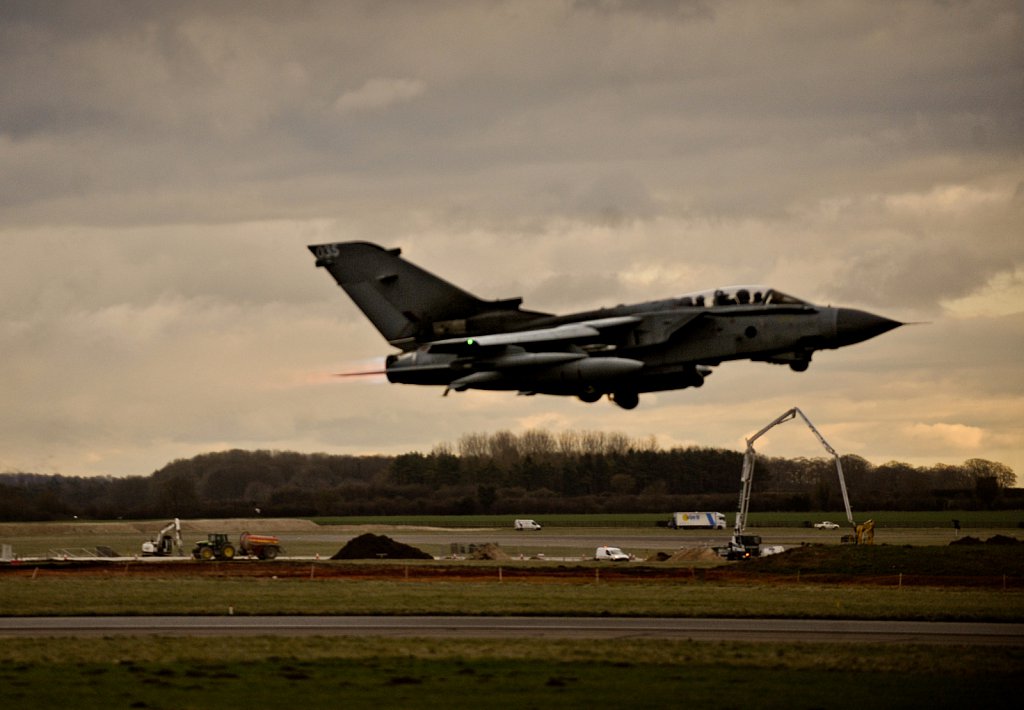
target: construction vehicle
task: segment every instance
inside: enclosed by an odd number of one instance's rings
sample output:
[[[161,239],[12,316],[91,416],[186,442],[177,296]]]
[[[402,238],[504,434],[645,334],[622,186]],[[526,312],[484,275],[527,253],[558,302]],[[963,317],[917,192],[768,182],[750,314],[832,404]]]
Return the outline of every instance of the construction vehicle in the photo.
[[[854,534],[850,535],[844,535],[841,540],[842,543],[851,543],[859,545],[865,544],[871,546],[874,542],[874,532],[875,524],[872,518],[864,523],[856,525]]]
[[[762,538],[757,535],[750,535],[744,534],[734,538],[730,541],[730,545],[726,549],[726,558],[732,560],[741,559],[745,559],[762,556]]]
[[[170,556],[175,547],[178,555],[182,555],[183,544],[181,534],[181,522],[176,518],[160,530],[156,539],[148,540],[142,544],[141,551],[143,556]]]
[[[781,551],[780,546],[762,546],[759,536],[744,535],[756,458],[754,442],[774,427],[799,416],[814,434],[825,449],[834,458],[847,519],[856,532],[856,544],[872,544],[874,524],[871,520],[859,526],[854,521],[850,505],[840,458],[838,454],[829,444],[800,409],[795,407],[788,410],[746,440],[746,449],[742,467],[739,509],[735,521],[734,534],[729,544],[720,551],[729,559],[741,559],[775,553]]]
[[[872,518],[870,520],[856,526],[856,544],[869,544],[873,545],[874,541],[874,532],[875,524]]]
[[[279,537],[271,535],[262,535],[243,532],[239,538],[239,543],[237,547],[231,543],[229,535],[225,533],[210,533],[207,540],[198,541],[192,551],[192,556],[196,559],[207,561],[215,559],[222,560],[231,560],[240,555],[247,556],[254,556],[262,560],[271,560],[276,558],[281,550]]]
[[[214,559],[223,560],[232,560],[236,555],[236,548],[230,541],[228,534],[224,533],[209,533],[207,540],[198,540],[192,551],[192,556],[196,559],[205,561]]]
[[[262,560],[271,560],[276,558],[280,551],[280,542],[278,537],[271,535],[260,535],[243,532],[239,539],[239,553],[243,555],[254,556]]]

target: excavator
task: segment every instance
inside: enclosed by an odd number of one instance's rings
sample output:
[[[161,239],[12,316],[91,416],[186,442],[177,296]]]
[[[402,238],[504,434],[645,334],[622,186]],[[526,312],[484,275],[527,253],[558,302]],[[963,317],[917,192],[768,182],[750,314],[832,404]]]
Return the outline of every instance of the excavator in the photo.
[[[864,544],[870,545],[874,543],[874,532],[875,524],[873,520],[869,519],[868,521],[856,525],[855,530],[855,534],[852,538],[848,535],[843,537],[843,542],[854,542],[859,545]]]
[[[156,539],[147,541],[142,544],[142,556],[170,556],[175,547],[179,556],[183,554],[182,549],[181,524],[179,519],[175,518],[160,530]]]
[[[844,535],[841,542],[856,542],[856,544],[873,544],[875,523],[872,519],[858,525],[854,520],[850,505],[840,458],[838,454],[799,408],[794,407],[788,410],[746,440],[746,448],[742,469],[739,508],[735,521],[734,534],[729,544],[722,550],[727,559],[743,559],[778,552],[777,546],[762,547],[760,536],[744,534],[756,457],[754,442],[775,426],[800,417],[827,451],[834,458],[847,518],[856,535]]]

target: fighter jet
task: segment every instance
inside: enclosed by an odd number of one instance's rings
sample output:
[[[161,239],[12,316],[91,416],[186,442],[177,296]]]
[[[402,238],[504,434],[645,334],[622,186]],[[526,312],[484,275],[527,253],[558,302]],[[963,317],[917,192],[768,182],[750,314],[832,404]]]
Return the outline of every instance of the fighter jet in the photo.
[[[788,366],[797,373],[806,370],[815,351],[843,347],[872,338],[904,324],[860,310],[815,305],[767,286],[732,286],[691,293],[668,299],[562,315],[521,309],[522,298],[484,301],[402,258],[400,249],[387,249],[365,241],[309,245],[319,267],[324,267],[398,353],[387,355],[384,373],[391,383],[444,386],[445,394],[473,389],[576,397],[585,402],[595,402],[605,396],[624,409],[636,408],[641,393],[700,387],[713,368],[725,361],[745,359]]]

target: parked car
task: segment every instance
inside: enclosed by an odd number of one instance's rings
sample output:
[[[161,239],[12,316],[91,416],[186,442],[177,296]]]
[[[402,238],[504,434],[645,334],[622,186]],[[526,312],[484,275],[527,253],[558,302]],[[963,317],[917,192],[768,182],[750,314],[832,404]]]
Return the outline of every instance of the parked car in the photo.
[[[823,521],[814,524],[814,528],[828,530],[832,530],[837,529],[841,526],[831,521]]]

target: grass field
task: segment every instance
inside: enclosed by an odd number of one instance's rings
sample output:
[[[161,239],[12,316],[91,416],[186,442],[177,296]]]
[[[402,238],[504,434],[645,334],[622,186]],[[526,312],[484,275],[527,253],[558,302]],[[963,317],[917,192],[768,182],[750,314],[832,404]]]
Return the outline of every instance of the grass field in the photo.
[[[703,643],[687,641],[544,641],[426,640],[313,638],[165,639],[110,638],[94,640],[6,640],[0,647],[0,702],[5,709],[73,707],[79,710],[118,708],[293,708],[299,703],[314,707],[377,708],[661,708],[695,704],[726,708],[802,708],[975,707],[989,703],[1007,705],[1019,695],[1018,673],[1024,658],[1019,650],[914,646],[868,647],[858,645]]]
[[[1022,590],[920,587],[912,588],[810,584],[707,583],[683,579],[678,582],[555,583],[539,584],[528,580],[455,582],[435,581],[425,582],[294,579],[200,578],[65,577],[40,575],[36,578],[0,576],[0,600],[7,616],[74,615],[208,615],[239,614],[366,614],[411,615],[424,614],[630,616],[823,618],[994,621],[1024,622],[1024,594]]]

